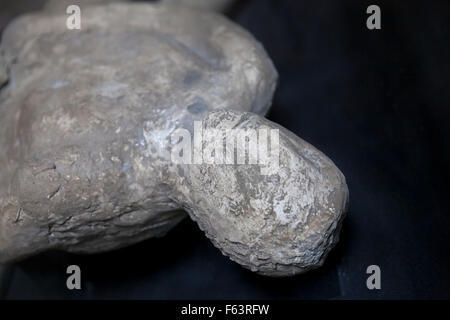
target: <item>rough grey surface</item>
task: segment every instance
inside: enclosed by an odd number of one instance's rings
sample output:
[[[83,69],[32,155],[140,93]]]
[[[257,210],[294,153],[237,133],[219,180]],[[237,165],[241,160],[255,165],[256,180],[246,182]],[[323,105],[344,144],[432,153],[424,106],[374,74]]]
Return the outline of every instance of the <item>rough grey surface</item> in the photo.
[[[47,0],[44,5],[43,9],[53,12],[66,13],[67,6],[74,5],[78,5],[81,10],[82,15],[86,7],[92,6],[103,5],[120,1],[124,2],[128,0]]]
[[[261,117],[270,107],[277,76],[275,69],[261,46],[245,31],[221,16],[182,7],[141,4],[114,4],[102,7],[93,7],[83,13],[83,30],[67,30],[65,26],[66,15],[35,14],[16,19],[4,33],[1,48],[10,71],[9,83],[0,91],[0,242],[0,262],[11,262],[48,249],[60,249],[72,252],[94,253],[126,246],[147,238],[163,235],[189,213],[215,245],[233,260],[254,271],[264,274],[278,276],[300,273],[320,265],[336,241],[348,198],[348,192],[343,175],[326,156],[293,134]],[[254,165],[174,165],[157,151],[167,149],[169,134],[179,127],[192,129],[193,120],[203,120],[204,127],[278,128],[280,132],[280,171],[267,177],[258,174]]]
[[[190,7],[196,9],[212,11],[222,12],[229,8],[235,0],[159,0],[157,4],[168,5],[180,5]],[[118,2],[124,2],[129,0],[47,0],[43,9],[55,12],[65,13],[66,9],[69,5],[78,5],[82,10],[87,7],[95,5],[104,5],[109,3]]]
[[[344,176],[326,156],[312,146],[284,128],[262,117],[252,113],[225,110],[209,113],[203,121],[204,150],[209,150],[215,142],[213,130],[207,135],[207,129],[226,130],[237,128],[245,130],[252,129],[279,129],[279,165],[270,171],[274,174],[261,175],[261,166],[248,164],[244,165],[219,166],[215,164],[190,165],[180,168],[169,183],[176,186],[175,198],[198,224],[214,244],[233,260],[253,271],[270,276],[287,276],[305,272],[322,264],[328,252],[338,240],[339,232],[348,201],[348,192]]]

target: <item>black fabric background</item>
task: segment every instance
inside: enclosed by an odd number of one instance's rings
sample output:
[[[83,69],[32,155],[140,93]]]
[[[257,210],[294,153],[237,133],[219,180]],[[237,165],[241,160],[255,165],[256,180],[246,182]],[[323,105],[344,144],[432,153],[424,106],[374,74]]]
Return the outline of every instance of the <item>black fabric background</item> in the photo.
[[[231,18],[251,32],[264,45],[279,71],[280,79],[272,110],[268,118],[286,127],[327,154],[345,174],[350,191],[350,210],[342,231],[342,238],[322,268],[294,278],[276,279],[262,277],[245,270],[222,255],[204,236],[193,222],[186,220],[164,238],[148,240],[132,247],[109,253],[90,256],[80,256],[57,252],[45,253],[12,266],[0,294],[6,299],[106,299],[245,299],[450,299],[450,290],[449,129],[450,121],[450,2],[437,0],[333,1],[254,0],[243,1],[230,12]],[[74,293],[66,289],[66,267],[76,263],[82,268],[83,290]],[[366,28],[366,7],[371,4],[380,5],[382,12],[382,30],[371,31]],[[372,264],[380,265],[382,275],[382,290],[370,291],[366,288],[366,267]]]

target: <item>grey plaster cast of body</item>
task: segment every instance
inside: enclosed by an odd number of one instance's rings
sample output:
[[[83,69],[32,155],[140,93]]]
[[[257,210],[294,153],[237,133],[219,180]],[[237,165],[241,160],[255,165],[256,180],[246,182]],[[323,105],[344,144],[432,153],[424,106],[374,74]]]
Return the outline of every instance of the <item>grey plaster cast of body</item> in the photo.
[[[261,45],[246,31],[219,15],[176,6],[118,3],[84,10],[81,30],[66,30],[65,14],[39,13],[17,18],[4,32],[1,49],[5,67],[0,70],[1,77],[7,78],[0,93],[0,262],[7,263],[50,249],[57,249],[80,253],[94,253],[124,247],[148,238],[162,236],[188,215],[195,220],[214,245],[233,260],[252,271],[271,276],[285,276],[301,273],[321,265],[329,251],[338,240],[339,230],[347,206],[348,192],[344,176],[325,155],[292,133],[263,117],[270,106],[277,79],[276,70]],[[279,130],[279,170],[269,175],[261,175],[256,165],[176,164],[161,156],[158,151],[168,148],[170,133],[179,128],[191,129],[195,120],[201,121],[203,128],[242,129],[266,128]]]

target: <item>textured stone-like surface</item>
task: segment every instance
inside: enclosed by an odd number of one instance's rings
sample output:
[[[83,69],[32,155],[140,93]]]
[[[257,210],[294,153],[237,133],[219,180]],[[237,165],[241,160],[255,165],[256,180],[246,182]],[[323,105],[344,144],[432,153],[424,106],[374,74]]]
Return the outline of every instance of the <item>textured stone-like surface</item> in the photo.
[[[177,186],[175,196],[214,244],[233,260],[250,269],[266,275],[277,276],[291,275],[304,272],[321,265],[329,251],[338,240],[341,223],[345,213],[348,199],[348,192],[344,176],[325,155],[309,144],[282,127],[258,115],[229,110],[214,112],[207,115],[203,122],[204,142],[203,150],[209,150],[208,144],[214,144],[214,131],[208,136],[207,129],[225,130],[236,128],[245,130],[252,129],[279,129],[279,165],[270,171],[275,174],[261,175],[261,165],[225,165],[219,166],[215,164],[189,165],[179,170],[171,184]]]
[[[103,7],[93,7],[83,13],[83,30],[67,30],[65,26],[66,15],[29,15],[14,21],[5,31],[1,45],[10,74],[9,83],[1,90],[0,121],[0,187],[0,262],[9,262],[52,248],[76,252],[94,253],[121,247],[152,237],[163,235],[186,216],[184,208],[223,253],[247,268],[268,275],[288,275],[303,272],[320,264],[336,241],[348,195],[344,177],[326,156],[288,131],[262,118],[270,106],[277,78],[276,71],[262,48],[247,32],[220,16],[187,8],[141,4],[116,4]],[[205,127],[280,128],[280,170],[276,175],[262,176],[254,165],[176,165],[166,160],[159,151],[167,148],[169,134],[177,128],[192,129],[193,120],[202,120]]]
[[[120,2],[124,2],[128,0],[47,0],[44,5],[43,9],[54,12],[65,13],[68,6],[73,5],[79,5],[82,14],[84,13],[84,9],[91,6],[104,5],[111,3]]]
[[[186,215],[168,196],[170,191],[166,185],[163,164],[152,158],[144,136],[144,125],[156,130],[169,130],[196,116],[189,112],[189,106],[197,106],[204,114],[209,110],[227,107],[263,113],[268,109],[275,86],[276,72],[261,46],[246,32],[220,16],[198,12],[184,8],[172,8],[141,4],[117,5],[87,9],[83,14],[82,31],[67,30],[65,24],[66,15],[32,15],[19,18],[8,27],[3,36],[2,48],[11,71],[11,82],[2,92],[0,139],[2,152],[0,156],[1,192],[0,260],[7,261],[53,247],[72,251],[93,252],[111,249],[164,233]]]

